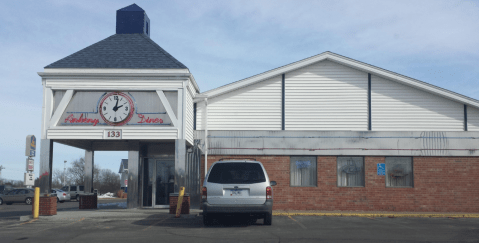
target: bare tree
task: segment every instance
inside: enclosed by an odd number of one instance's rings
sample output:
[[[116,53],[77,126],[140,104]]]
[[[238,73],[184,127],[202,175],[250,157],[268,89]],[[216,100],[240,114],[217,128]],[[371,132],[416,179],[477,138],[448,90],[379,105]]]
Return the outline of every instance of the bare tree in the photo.
[[[121,176],[109,169],[102,169],[100,173],[100,187],[96,189],[103,193],[109,192],[113,192],[114,193],[120,189],[120,177]]]
[[[62,188],[63,186],[64,185],[68,185],[72,184],[71,179],[71,175],[67,172],[63,172],[65,171],[60,169],[56,169],[53,171],[52,182],[52,188]],[[65,179],[65,183],[63,182],[64,178]],[[64,175],[65,173],[65,177]]]
[[[70,183],[77,185],[84,185],[84,170],[85,162],[84,157],[82,157],[78,159],[71,162],[71,166],[68,170],[67,175],[69,178]],[[100,169],[96,164],[94,167],[94,179],[95,181],[95,176],[99,174],[100,170]]]

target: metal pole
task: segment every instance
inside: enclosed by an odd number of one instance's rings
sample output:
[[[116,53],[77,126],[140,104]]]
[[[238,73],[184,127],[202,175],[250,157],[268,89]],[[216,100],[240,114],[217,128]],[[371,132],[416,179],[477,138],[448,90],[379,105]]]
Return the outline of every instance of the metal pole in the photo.
[[[208,101],[206,97],[205,99],[205,164],[205,176],[206,178],[208,168],[207,167],[208,161],[207,163],[208,155],[208,139],[207,141],[208,135]]]
[[[1,173],[3,169],[5,169],[5,167],[3,167],[1,164],[0,167],[0,180],[1,178]]]
[[[34,219],[38,219],[39,215],[39,203],[40,193],[40,189],[39,187],[35,187],[34,200],[34,204],[33,217]]]
[[[64,167],[63,182],[63,186],[66,186],[65,178],[66,170],[66,165],[67,161],[65,159],[64,161]]]

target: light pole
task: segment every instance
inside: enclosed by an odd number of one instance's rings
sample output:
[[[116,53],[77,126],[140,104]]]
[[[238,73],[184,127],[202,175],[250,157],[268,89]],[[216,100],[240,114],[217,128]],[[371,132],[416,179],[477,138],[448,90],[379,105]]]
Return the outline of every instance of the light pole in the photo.
[[[66,165],[67,161],[65,159],[64,161],[64,167],[63,182],[63,186],[66,186],[65,178],[66,172]]]
[[[0,165],[0,180],[1,178],[1,173],[3,169],[4,169],[6,168],[2,166],[4,165]]]

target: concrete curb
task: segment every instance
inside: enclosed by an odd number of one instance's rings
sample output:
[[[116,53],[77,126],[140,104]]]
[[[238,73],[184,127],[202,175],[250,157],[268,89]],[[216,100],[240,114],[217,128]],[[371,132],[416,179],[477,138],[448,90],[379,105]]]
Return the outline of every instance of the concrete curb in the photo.
[[[420,214],[405,214],[383,213],[304,213],[299,212],[295,213],[273,213],[274,216],[322,216],[345,217],[370,217],[368,218],[375,217],[382,217],[397,218],[401,217],[420,218],[479,218],[479,214],[430,214],[426,213]]]
[[[31,215],[27,215],[25,216],[20,216],[20,222],[32,220],[33,218],[33,216]]]

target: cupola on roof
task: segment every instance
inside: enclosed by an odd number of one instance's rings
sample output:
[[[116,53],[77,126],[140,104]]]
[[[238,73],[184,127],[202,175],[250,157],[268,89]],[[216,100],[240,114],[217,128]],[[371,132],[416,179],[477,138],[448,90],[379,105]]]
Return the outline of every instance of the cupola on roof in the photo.
[[[150,21],[145,11],[136,4],[132,4],[117,11],[116,34],[109,37],[55,62],[44,68],[97,68],[142,69],[187,69],[187,67],[180,62],[149,38],[150,30]]]

